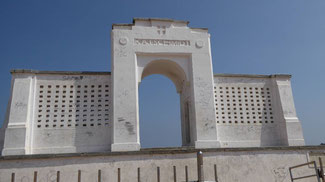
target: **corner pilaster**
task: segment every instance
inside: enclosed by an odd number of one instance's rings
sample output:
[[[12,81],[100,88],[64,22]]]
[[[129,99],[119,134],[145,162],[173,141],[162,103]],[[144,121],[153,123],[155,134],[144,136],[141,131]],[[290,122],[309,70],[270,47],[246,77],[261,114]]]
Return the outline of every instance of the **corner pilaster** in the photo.
[[[285,143],[290,146],[298,146],[305,145],[301,124],[296,114],[293,97],[291,85],[290,75],[273,75],[272,80],[273,78],[273,83],[275,87],[275,94],[277,98],[275,99],[278,101],[277,106],[278,111],[279,115],[278,116],[278,120],[280,121],[279,130],[281,130],[281,135],[283,135],[282,138],[286,140]]]
[[[2,155],[17,155],[32,154],[32,138],[31,134],[32,128],[32,116],[34,108],[35,94],[35,75],[17,74],[13,74],[12,82],[12,86],[10,106],[9,111],[7,111],[9,114],[7,127],[5,131],[5,137],[3,150]]]

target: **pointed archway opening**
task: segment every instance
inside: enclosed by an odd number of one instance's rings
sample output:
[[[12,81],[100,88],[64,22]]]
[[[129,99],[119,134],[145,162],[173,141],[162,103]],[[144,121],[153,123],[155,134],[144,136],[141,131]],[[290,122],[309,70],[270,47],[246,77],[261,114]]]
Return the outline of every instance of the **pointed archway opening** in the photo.
[[[155,74],[144,78],[139,86],[139,103],[140,125],[140,139],[142,148],[172,147],[179,147],[182,145],[181,124],[180,101],[180,95],[176,91],[175,85],[170,79],[165,76],[159,74]]]

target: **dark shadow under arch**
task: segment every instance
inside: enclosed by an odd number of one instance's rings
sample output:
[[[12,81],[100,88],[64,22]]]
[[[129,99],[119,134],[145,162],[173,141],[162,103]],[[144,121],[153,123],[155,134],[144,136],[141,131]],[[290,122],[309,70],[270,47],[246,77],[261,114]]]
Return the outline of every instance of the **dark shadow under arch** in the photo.
[[[184,71],[181,67],[181,66],[176,63],[176,62],[168,60],[154,60],[147,64],[142,73],[141,80],[146,77],[153,74],[160,74],[165,76],[169,78],[175,85],[177,91],[179,94],[182,90],[184,82],[187,80],[186,75]]]

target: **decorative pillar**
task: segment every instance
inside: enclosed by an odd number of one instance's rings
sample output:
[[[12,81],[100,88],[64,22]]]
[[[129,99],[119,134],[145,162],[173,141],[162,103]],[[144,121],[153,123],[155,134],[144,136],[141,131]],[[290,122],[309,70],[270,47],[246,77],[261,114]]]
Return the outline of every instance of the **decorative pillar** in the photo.
[[[140,150],[139,133],[139,125],[138,102],[138,92],[137,69],[136,65],[135,56],[132,45],[126,35],[124,35],[124,31],[120,31],[113,28],[111,36],[112,48],[112,78],[113,100],[112,115],[113,119],[112,134],[112,140],[111,151],[135,151]]]
[[[194,113],[195,131],[196,135],[194,139],[195,143],[195,148],[215,148],[220,147],[220,143],[217,138],[217,131],[215,110],[214,93],[214,85],[212,69],[211,55],[209,53],[209,46],[207,46],[206,51],[202,50],[202,54],[192,54],[192,77],[192,100],[193,104],[191,113]]]

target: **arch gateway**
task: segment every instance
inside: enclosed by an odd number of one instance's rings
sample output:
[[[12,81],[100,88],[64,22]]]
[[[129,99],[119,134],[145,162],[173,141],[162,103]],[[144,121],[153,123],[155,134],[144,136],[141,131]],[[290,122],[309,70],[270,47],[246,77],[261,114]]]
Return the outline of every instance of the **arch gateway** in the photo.
[[[213,74],[210,41],[210,35],[207,29],[188,27],[188,22],[165,19],[153,19],[135,18],[132,24],[116,24],[112,25],[111,40],[112,72],[68,72],[24,70],[11,70],[12,78],[11,96],[8,106],[6,118],[0,134],[0,150],[2,147],[2,155],[14,155],[60,153],[96,152],[111,151],[136,151],[141,149],[139,131],[138,86],[143,78],[152,74],[161,74],[167,77],[175,84],[176,90],[180,95],[182,138],[182,145],[199,148],[286,146],[305,145],[300,122],[296,115],[291,88],[290,75],[249,75],[227,74]]]

